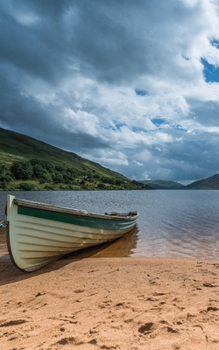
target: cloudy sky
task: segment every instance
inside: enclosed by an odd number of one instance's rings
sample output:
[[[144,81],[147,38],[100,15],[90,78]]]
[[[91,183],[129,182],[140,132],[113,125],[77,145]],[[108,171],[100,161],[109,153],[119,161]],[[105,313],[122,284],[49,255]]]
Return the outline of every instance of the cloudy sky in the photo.
[[[123,174],[132,179],[161,179],[178,181],[184,183],[207,177],[219,172],[219,0],[30,0],[0,0],[0,127],[22,133],[82,156]]]

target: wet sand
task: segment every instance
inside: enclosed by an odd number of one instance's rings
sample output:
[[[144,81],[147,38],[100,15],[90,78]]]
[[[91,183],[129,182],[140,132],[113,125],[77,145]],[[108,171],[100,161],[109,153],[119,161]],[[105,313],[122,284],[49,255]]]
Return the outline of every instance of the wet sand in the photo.
[[[57,261],[34,273],[23,273],[14,267],[8,257],[5,244],[0,243],[0,306],[1,310],[0,321],[0,348],[6,350],[36,349],[40,350],[71,349],[95,350],[106,349],[136,350],[141,349],[145,350],[219,349],[219,262],[191,260],[157,258],[141,258],[119,257],[108,257],[110,249],[112,255],[113,245],[106,247],[100,251],[96,250],[73,254],[64,259]]]

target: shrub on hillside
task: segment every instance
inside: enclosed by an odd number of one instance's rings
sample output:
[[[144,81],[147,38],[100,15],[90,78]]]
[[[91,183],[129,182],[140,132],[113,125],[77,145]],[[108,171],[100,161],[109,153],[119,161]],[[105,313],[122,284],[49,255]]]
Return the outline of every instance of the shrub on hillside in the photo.
[[[20,190],[25,191],[32,191],[36,190],[36,188],[34,184],[29,182],[22,182],[21,184],[20,182],[19,188]]]
[[[20,180],[26,180],[30,179],[33,175],[33,168],[30,162],[28,161],[22,160],[24,161],[17,161],[12,164],[11,168],[11,172],[15,178],[15,179]]]

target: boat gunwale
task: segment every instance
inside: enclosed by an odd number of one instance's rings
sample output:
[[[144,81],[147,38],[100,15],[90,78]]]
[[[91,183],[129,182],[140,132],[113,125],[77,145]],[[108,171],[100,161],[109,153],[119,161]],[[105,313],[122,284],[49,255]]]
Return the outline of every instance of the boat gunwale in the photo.
[[[18,199],[19,198],[14,198],[13,203],[18,206],[22,206],[25,207],[38,209],[50,211],[63,213],[70,214],[78,216],[83,216],[88,217],[99,218],[108,220],[127,221],[133,220],[137,220],[137,219],[139,215],[136,211],[131,211],[127,213],[114,213],[116,212],[110,213],[100,214],[96,213],[92,213],[82,209],[74,209],[65,207],[55,206],[48,204]]]

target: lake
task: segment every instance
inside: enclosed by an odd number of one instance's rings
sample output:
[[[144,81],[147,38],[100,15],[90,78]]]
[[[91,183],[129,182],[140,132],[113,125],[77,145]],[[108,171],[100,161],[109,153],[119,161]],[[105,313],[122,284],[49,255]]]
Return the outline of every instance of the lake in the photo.
[[[9,192],[19,198],[23,198],[46,203],[68,207],[79,208],[94,212],[98,212],[102,213],[106,212],[115,211],[123,213],[132,210],[137,210],[140,214],[135,232],[124,240],[115,244],[117,248],[117,256],[122,256],[127,255],[133,257],[166,257],[195,258],[209,260],[219,260],[219,191],[209,190],[153,190],[151,191],[60,191]],[[4,208],[8,191],[0,191],[0,220],[6,220],[4,213]]]

